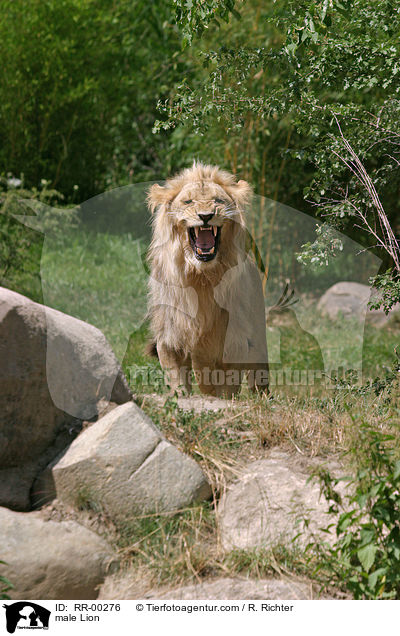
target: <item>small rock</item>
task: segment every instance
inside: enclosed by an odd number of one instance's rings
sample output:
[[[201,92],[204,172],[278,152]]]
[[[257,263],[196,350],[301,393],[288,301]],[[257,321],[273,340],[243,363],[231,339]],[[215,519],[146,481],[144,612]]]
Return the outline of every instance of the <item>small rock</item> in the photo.
[[[281,544],[289,545],[294,538],[301,531],[305,532],[297,539],[298,545],[304,546],[310,539],[312,534],[322,536],[321,529],[329,525],[332,519],[327,513],[329,507],[320,492],[319,484],[314,481],[308,482],[309,475],[295,467],[291,455],[273,449],[270,458],[256,461],[247,466],[240,479],[234,483],[221,500],[218,511],[218,516],[223,548],[228,551],[235,548],[246,549],[257,547],[269,548]],[[309,528],[305,529],[297,521],[307,517],[309,521]],[[330,536],[323,533],[324,541]]]
[[[122,521],[136,515],[179,509],[199,500],[211,497],[211,490],[199,465],[167,442],[152,422],[137,405],[131,402],[116,408],[80,434],[61,458],[45,471],[35,486],[35,496],[39,498],[52,491],[60,500],[73,505],[96,504],[115,521]]]
[[[24,513],[11,511],[5,508],[0,508],[0,545],[1,559],[5,564],[0,564],[0,575],[5,576],[15,587],[7,594],[13,599],[97,599],[99,585],[103,583],[105,576],[117,566],[114,553],[106,541],[77,523],[72,521],[56,522],[43,520],[35,513]]]
[[[205,397],[201,395],[191,395],[187,397],[183,396],[177,397],[177,407],[185,411],[193,411],[196,413],[201,413],[205,411],[217,412],[222,409],[225,413],[229,410],[233,410],[241,405],[233,400],[231,400],[209,396]],[[164,406],[167,397],[165,395],[149,394],[144,398],[147,402],[148,400],[160,407]]]

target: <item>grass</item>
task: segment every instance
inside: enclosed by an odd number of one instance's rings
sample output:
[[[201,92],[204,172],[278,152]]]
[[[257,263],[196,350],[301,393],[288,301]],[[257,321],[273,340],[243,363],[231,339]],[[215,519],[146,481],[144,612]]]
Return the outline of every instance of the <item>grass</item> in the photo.
[[[313,568],[303,555],[290,546],[277,546],[273,550],[259,549],[225,553],[220,549],[218,526],[214,511],[220,497],[244,464],[267,457],[270,448],[279,446],[296,455],[307,458],[340,456],[358,444],[358,422],[367,421],[379,430],[393,434],[400,449],[400,418],[398,382],[393,378],[391,386],[387,379],[395,361],[395,347],[399,344],[400,324],[394,320],[381,330],[368,325],[363,333],[359,323],[327,320],[309,308],[268,325],[267,333],[273,368],[320,369],[321,363],[333,372],[341,365],[364,372],[361,387],[343,374],[327,388],[321,382],[311,386],[275,386],[270,398],[251,394],[245,389],[229,410],[203,413],[182,410],[162,382],[158,362],[146,357],[144,349],[148,336],[148,326],[145,320],[147,275],[143,257],[146,247],[132,236],[95,235],[82,231],[63,237],[62,245],[45,243],[41,263],[43,302],[95,325],[104,332],[119,359],[144,410],[172,443],[200,463],[212,486],[214,500],[176,513],[138,518],[110,533],[124,564],[138,584],[139,596],[152,587],[167,585],[171,587],[216,576],[242,576],[258,578],[277,575],[310,576]],[[155,392],[166,395],[164,403],[159,405],[144,395]],[[91,502],[88,493],[81,493],[79,504],[84,508]],[[386,389],[374,381],[376,377],[385,378]]]
[[[156,515],[150,515],[135,519],[121,529],[118,542],[119,551],[123,565],[133,565],[137,572],[146,572],[146,577],[154,587],[166,584],[172,584],[190,579],[199,579],[207,575],[213,567],[213,560],[210,551],[215,530],[215,517],[210,503],[205,504],[192,507],[174,514]]]
[[[44,244],[41,267],[43,298],[44,303],[96,326],[105,334],[119,359],[123,360],[126,353],[138,363],[144,358],[140,354],[145,338],[143,324],[145,319],[147,302],[147,277],[142,258],[144,246],[130,235],[117,236],[75,232],[69,237],[64,237],[65,244],[61,247],[49,239]]]
[[[299,580],[308,576],[310,565],[303,552],[294,546],[276,545],[272,549],[260,548],[244,550],[233,550],[227,553],[219,549],[215,538],[218,531],[212,506],[209,502],[182,511],[177,514],[151,515],[133,520],[130,524],[121,529],[117,543],[122,564],[122,570],[128,568],[133,579],[143,580],[147,589],[162,588],[198,582],[217,577],[265,578],[276,577],[290,577]]]

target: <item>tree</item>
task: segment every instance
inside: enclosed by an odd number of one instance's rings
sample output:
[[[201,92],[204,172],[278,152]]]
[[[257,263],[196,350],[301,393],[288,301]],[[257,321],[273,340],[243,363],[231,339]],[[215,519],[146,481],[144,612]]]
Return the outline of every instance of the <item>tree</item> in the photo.
[[[293,180],[306,199],[319,215],[329,215],[330,221],[369,247],[376,248],[387,266],[391,266],[395,282],[399,275],[399,245],[400,215],[398,197],[400,182],[399,158],[400,110],[399,58],[400,24],[394,17],[400,14],[400,2],[361,0],[285,0],[279,3],[263,3],[250,0],[240,5],[244,20],[248,12],[259,15],[251,37],[230,38],[228,34],[236,29],[222,27],[218,33],[224,45],[211,49],[209,34],[199,43],[206,72],[200,80],[182,82],[176,88],[174,98],[163,105],[167,118],[160,127],[191,126],[203,135],[218,122],[234,138],[247,128],[265,131],[276,122],[284,122],[288,135],[272,150],[284,161],[295,160],[299,165]],[[179,17],[186,13],[183,23],[186,31],[191,26],[194,33],[211,24],[209,13],[202,17],[200,2],[188,9],[179,1]],[[206,4],[216,10],[232,11],[231,3],[214,1]],[[267,155],[260,160],[258,151],[258,158],[263,170]],[[260,33],[264,35],[264,44],[260,43]]]
[[[151,178],[161,169],[165,135],[155,140],[150,133],[155,116],[157,99],[168,94],[171,77],[175,78],[180,62],[180,48],[176,28],[171,23],[171,9],[168,3],[150,3],[140,0],[33,0],[27,3],[22,0],[0,0],[0,172],[18,177],[23,173],[24,185],[37,188],[43,178],[70,198],[81,200],[99,192],[112,183]]]

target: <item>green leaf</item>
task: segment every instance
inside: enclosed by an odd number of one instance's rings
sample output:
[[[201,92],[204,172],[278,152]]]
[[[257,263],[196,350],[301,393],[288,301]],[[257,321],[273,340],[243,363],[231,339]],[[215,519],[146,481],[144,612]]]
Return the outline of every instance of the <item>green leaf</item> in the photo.
[[[374,562],[377,550],[377,546],[373,545],[374,544],[370,544],[360,548],[357,552],[357,556],[362,566],[367,573],[372,566]]]
[[[379,579],[383,577],[384,577],[387,572],[387,568],[378,568],[378,569],[371,573],[368,578],[368,586],[374,591],[376,587]]]
[[[399,460],[395,462],[393,474],[393,479],[397,480],[400,476],[400,460]]]
[[[373,541],[375,536],[375,528],[367,527],[363,527],[365,528],[361,528],[360,537],[361,539],[361,543],[363,546],[372,544]]]
[[[297,45],[294,41],[286,46],[286,49],[291,56],[293,56],[294,55],[297,48]]]
[[[347,512],[349,513],[345,513],[341,516],[337,525],[337,532],[338,534],[343,533],[352,522],[353,521],[352,512]]]

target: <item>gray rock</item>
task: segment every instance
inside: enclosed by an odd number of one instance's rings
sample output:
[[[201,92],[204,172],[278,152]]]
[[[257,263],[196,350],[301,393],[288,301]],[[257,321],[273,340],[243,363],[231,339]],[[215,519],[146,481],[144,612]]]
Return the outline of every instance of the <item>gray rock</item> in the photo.
[[[130,400],[132,396],[118,361],[102,332],[94,326],[58,311],[45,307],[47,327],[47,375],[50,394],[57,407],[77,418],[84,420],[96,417],[99,413],[99,403],[103,405],[109,401],[121,404]]]
[[[81,420],[95,417],[109,400],[119,403],[125,402],[132,397],[114,354],[100,330],[86,323],[34,302],[8,289],[0,288],[0,504],[19,510],[28,510],[30,506],[29,492],[34,478],[57,454],[71,442],[81,427]]]
[[[256,461],[247,466],[239,480],[233,484],[221,500],[218,511],[218,516],[222,547],[228,551],[235,548],[246,549],[257,547],[269,548],[281,544],[290,546],[293,539],[302,531],[302,535],[296,539],[297,545],[304,546],[310,539],[312,535],[328,540],[330,535],[321,533],[321,529],[327,527],[333,518],[327,514],[328,506],[325,500],[320,494],[319,484],[314,481],[308,483],[309,473],[296,467],[290,455],[273,449],[268,459]],[[299,521],[305,518],[310,521],[307,530]],[[344,495],[344,485],[339,490]]]
[[[310,583],[304,583],[290,580],[270,579],[253,580],[245,579],[223,578],[200,583],[194,585],[177,588],[159,596],[154,596],[152,598],[186,600],[210,600],[214,599],[229,600],[235,599],[252,600],[278,600],[283,599],[288,600],[293,599],[309,600],[315,598],[315,586]]]
[[[202,471],[196,462],[183,454],[165,440],[149,418],[133,402],[118,407],[81,433],[57,463],[47,469],[40,480],[37,496],[42,496],[53,488],[53,494],[60,500],[73,505],[88,503],[99,505],[113,520],[122,521],[136,515],[178,509],[191,503],[211,496],[211,491]]]
[[[13,599],[92,599],[97,598],[99,586],[103,583],[106,575],[117,567],[114,553],[108,544],[96,534],[73,521],[60,522],[46,521],[38,517],[36,513],[23,513],[11,511],[5,508],[0,508],[0,534],[1,558],[6,564],[0,564],[0,575],[7,577],[14,587],[8,594]]]
[[[366,285],[354,282],[338,282],[327,290],[320,299],[317,305],[317,309],[323,314],[332,319],[342,316],[345,318],[353,318],[362,322],[365,318],[367,322],[378,327],[384,326],[394,312],[400,311],[400,304],[396,305],[387,317],[383,309],[375,310],[368,309],[368,303],[371,296],[371,288]],[[377,292],[372,291],[372,295],[376,296]]]
[[[310,581],[306,582],[289,579],[262,579],[258,580],[226,577],[203,581],[192,585],[184,586],[169,590],[162,588],[154,589],[144,592],[136,576],[132,575],[128,573],[117,573],[108,577],[100,589],[99,599],[118,599],[122,600],[137,599],[211,600],[232,600],[236,599],[251,600],[283,600],[297,599],[308,600],[318,597],[318,587]]]

